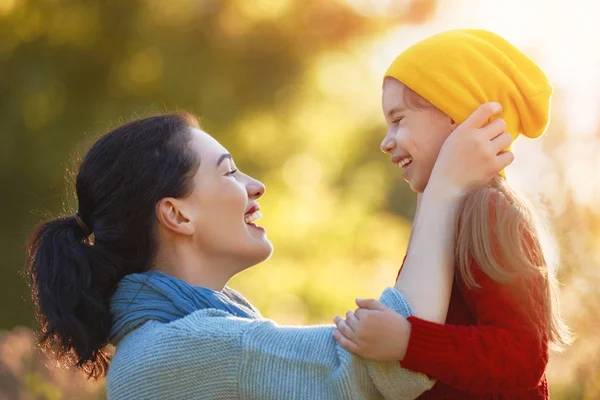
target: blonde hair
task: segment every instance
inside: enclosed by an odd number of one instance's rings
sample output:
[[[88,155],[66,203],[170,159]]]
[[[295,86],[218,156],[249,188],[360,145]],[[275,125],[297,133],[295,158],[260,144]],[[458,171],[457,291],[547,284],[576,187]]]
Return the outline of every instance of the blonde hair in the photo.
[[[483,272],[497,283],[506,284],[521,277],[542,278],[544,286],[544,303],[546,322],[548,328],[549,346],[553,351],[562,351],[572,340],[571,332],[561,316],[560,309],[558,281],[555,272],[550,270],[540,242],[541,225],[532,205],[521,195],[512,189],[504,178],[498,175],[486,186],[468,194],[462,203],[456,230],[455,256],[457,267],[457,278],[466,288],[471,290],[479,287],[475,279],[472,268],[473,260]],[[405,85],[403,93],[405,104],[411,108],[436,108],[425,99]]]
[[[479,287],[473,275],[472,262],[474,261],[481,270],[494,281],[505,284],[521,277],[542,278],[544,287],[544,303],[546,322],[548,330],[550,348],[555,351],[561,351],[571,343],[571,333],[561,316],[560,309],[558,281],[555,272],[549,268],[540,240],[541,226],[532,206],[523,196],[514,191],[503,177],[497,175],[489,184],[467,195],[462,204],[459,214],[459,222],[456,228],[455,256],[457,265],[457,277],[469,290]]]

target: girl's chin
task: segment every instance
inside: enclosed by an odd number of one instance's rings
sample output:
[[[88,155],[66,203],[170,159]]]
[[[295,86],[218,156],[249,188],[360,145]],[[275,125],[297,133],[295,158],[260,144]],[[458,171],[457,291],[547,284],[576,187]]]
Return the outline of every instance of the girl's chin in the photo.
[[[423,193],[424,189],[425,191],[426,184],[421,181],[421,180],[413,178],[413,179],[406,180],[411,190],[412,191],[417,194]]]
[[[429,176],[424,176],[420,171],[413,169],[410,175],[406,177],[405,181],[409,184],[411,191],[417,194],[422,194],[427,186],[429,180]]]

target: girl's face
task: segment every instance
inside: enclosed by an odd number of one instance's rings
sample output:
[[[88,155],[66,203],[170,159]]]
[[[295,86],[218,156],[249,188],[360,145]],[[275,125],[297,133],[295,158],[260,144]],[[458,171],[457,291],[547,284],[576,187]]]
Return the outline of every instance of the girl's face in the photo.
[[[391,161],[404,170],[404,178],[414,192],[422,193],[426,187],[436,160],[443,143],[456,126],[454,121],[397,80],[388,78],[384,81],[382,99],[382,108],[388,127],[387,133],[380,146],[382,151],[391,155]]]

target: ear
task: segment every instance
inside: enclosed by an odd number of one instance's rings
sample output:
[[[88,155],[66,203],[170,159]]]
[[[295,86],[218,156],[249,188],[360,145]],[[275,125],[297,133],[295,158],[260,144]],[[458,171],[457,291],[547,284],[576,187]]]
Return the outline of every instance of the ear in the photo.
[[[454,130],[458,127],[459,123],[458,125],[451,117],[446,114],[445,115],[442,111],[436,110],[436,115],[438,123],[445,128],[449,129],[451,133]]]
[[[158,203],[156,207],[156,214],[159,225],[171,232],[187,236],[194,234],[195,228],[190,219],[185,216],[178,200],[173,198],[163,198]]]

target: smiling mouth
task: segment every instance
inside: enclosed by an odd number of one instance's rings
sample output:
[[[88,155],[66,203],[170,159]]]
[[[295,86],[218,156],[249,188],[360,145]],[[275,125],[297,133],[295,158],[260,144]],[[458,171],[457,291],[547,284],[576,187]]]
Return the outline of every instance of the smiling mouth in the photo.
[[[404,168],[408,167],[412,162],[412,157],[408,157],[404,159],[398,164],[400,166],[398,167]]]
[[[258,220],[258,219],[262,218],[262,214],[257,210],[250,214],[245,215],[244,220],[246,224],[253,225],[254,221]]]
[[[406,168],[411,165],[413,160],[412,156],[407,156],[400,159],[394,160],[392,160],[393,163],[397,165],[401,168]]]

